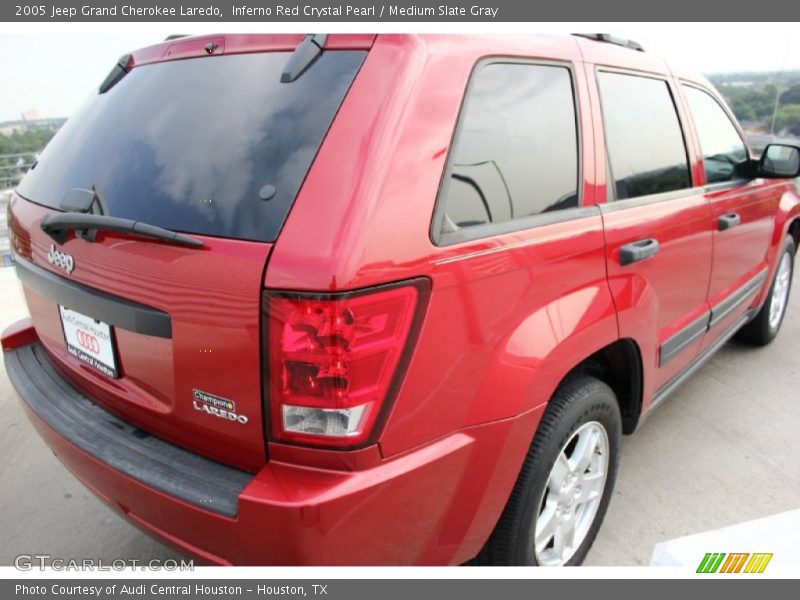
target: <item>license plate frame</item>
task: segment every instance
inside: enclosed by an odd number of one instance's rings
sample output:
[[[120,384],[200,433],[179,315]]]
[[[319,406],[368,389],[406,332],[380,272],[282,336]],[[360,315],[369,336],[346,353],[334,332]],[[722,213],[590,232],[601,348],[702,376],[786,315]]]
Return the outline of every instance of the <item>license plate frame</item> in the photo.
[[[119,379],[118,360],[113,326],[71,309],[58,304],[59,316],[67,352],[73,356],[97,371],[113,379]]]

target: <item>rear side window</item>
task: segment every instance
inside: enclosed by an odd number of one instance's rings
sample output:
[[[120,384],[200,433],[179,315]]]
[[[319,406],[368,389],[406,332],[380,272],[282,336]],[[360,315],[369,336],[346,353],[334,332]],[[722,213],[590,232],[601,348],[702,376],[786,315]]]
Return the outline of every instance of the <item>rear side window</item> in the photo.
[[[56,209],[69,189],[96,187],[104,203],[104,214],[137,220],[183,232],[260,241],[275,240],[328,129],[365,56],[365,51],[326,51],[298,80],[280,84],[281,73],[292,53],[284,52],[233,55],[174,61],[137,67],[105,94],[93,93],[48,145],[35,168],[23,180],[17,192],[33,201]]]
[[[741,178],[740,169],[745,166],[749,158],[747,148],[731,120],[715,99],[707,93],[691,86],[683,86],[684,94],[686,98],[699,140],[705,169],[707,184],[726,182]]]
[[[691,187],[691,180],[685,144],[674,102],[667,82],[660,79],[601,71],[598,76],[609,165],[614,186],[615,198],[619,200],[673,191]]]
[[[549,212],[578,206],[578,150],[575,105],[570,71],[566,67],[517,63],[490,63],[478,68],[470,83],[440,199],[444,212],[441,233],[445,234],[476,226],[503,223]]]

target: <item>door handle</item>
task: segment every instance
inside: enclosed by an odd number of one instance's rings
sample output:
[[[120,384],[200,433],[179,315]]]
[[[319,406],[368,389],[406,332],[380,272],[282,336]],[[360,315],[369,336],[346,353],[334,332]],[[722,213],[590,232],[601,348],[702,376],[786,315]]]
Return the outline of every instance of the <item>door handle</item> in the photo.
[[[654,238],[649,238],[624,245],[620,249],[620,264],[623,266],[642,261],[656,255],[660,249],[660,243]]]
[[[737,213],[731,213],[720,216],[718,220],[718,231],[724,231],[733,228],[741,223],[741,216]]]

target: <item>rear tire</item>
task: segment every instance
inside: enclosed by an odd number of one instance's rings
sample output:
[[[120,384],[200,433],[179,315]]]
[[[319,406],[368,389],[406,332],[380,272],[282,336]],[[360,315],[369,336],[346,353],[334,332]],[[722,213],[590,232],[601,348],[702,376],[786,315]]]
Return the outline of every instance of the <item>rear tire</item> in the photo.
[[[737,338],[748,343],[759,346],[764,346],[772,342],[778,334],[785,315],[789,299],[793,276],[794,259],[796,250],[795,243],[792,237],[788,236],[784,243],[783,250],[779,256],[776,271],[766,300],[756,316],[737,333]]]
[[[559,387],[546,409],[504,512],[476,562],[495,565],[578,565],[583,561],[595,538],[605,514],[613,489],[616,476],[621,435],[621,417],[616,397],[610,387],[593,377],[577,376],[568,380]]]

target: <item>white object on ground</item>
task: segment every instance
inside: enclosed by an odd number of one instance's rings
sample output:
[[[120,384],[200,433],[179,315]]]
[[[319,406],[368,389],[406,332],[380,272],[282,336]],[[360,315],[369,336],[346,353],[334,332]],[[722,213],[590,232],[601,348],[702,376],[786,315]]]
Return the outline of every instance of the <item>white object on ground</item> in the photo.
[[[656,544],[650,562],[651,566],[676,566],[697,567],[706,553],[773,553],[769,566],[800,566],[800,510],[794,510],[722,528],[679,538]]]

